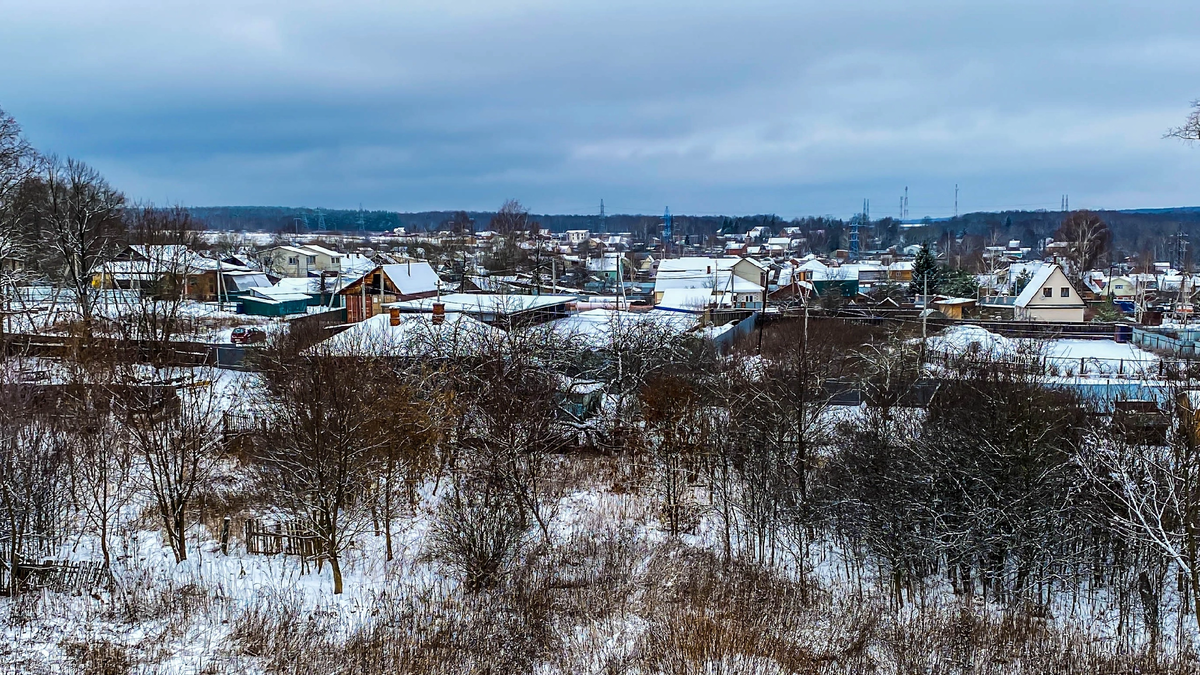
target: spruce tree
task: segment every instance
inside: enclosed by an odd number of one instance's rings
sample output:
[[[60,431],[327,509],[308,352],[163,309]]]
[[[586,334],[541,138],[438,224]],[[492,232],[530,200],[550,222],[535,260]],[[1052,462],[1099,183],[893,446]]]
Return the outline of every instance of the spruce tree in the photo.
[[[927,244],[923,244],[920,250],[915,257],[913,265],[913,275],[909,290],[912,295],[923,295],[926,291],[926,281],[928,281],[928,292],[933,293],[937,291],[941,278],[936,259],[930,250]]]

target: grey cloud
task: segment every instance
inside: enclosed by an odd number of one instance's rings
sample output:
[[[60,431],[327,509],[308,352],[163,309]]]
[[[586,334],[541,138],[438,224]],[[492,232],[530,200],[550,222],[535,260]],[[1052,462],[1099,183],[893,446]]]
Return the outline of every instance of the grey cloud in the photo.
[[[1199,6],[1191,2],[953,2],[946,0],[770,3],[491,2],[163,2],[0,2],[0,61],[21,66],[0,70],[0,103],[19,117],[38,146],[91,161],[136,197],[199,204],[295,204],[405,209],[492,207],[515,195],[538,211],[587,212],[602,198],[617,210],[698,212],[850,213],[868,196],[877,214],[890,213],[905,184],[912,188],[914,214],[944,215],[953,209],[953,183],[963,185],[963,208],[1054,207],[1064,191],[1079,205],[1122,207],[1192,204],[1200,152],[1160,139],[1200,93]]]

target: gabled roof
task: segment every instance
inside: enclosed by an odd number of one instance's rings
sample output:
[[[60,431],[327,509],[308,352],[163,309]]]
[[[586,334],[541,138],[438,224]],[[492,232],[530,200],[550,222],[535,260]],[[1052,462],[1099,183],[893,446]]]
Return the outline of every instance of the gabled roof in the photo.
[[[442,282],[430,264],[423,261],[415,261],[401,264],[383,265],[382,269],[394,286],[404,295],[411,295],[421,293],[436,292]]]
[[[1040,290],[1050,279],[1056,271],[1060,271],[1060,266],[1051,264],[1041,267],[1023,290],[1014,303],[1016,307],[1025,307],[1032,301],[1037,298]]]
[[[345,254],[322,247],[322,246],[310,244],[306,244],[303,248],[325,255],[332,258],[339,258],[345,255]]]

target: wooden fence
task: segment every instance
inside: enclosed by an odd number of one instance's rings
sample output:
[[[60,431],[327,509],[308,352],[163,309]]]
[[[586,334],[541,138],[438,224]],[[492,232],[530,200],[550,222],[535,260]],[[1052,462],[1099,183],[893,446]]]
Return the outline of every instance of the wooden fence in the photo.
[[[295,555],[305,559],[318,557],[321,552],[318,536],[294,523],[278,523],[268,526],[249,518],[244,524],[244,539],[247,553],[263,555]]]
[[[45,561],[40,563],[22,562],[18,561],[16,569],[19,591],[46,589],[61,593],[70,593],[75,594],[89,591],[100,585],[106,577],[106,571],[101,561],[81,561],[77,562]],[[0,558],[0,595],[9,595],[11,591],[12,566],[6,558]]]

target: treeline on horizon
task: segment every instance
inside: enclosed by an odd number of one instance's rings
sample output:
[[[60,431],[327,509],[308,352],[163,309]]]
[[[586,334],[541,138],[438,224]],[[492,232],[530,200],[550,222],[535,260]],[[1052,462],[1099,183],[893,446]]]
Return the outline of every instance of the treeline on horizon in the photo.
[[[245,230],[287,234],[311,232],[377,233],[403,227],[410,232],[429,232],[449,228],[461,211],[433,211],[406,213],[382,210],[322,209],[248,206],[244,207],[190,207],[191,215],[213,230]],[[1037,242],[1053,236],[1067,215],[1063,211],[1027,211],[977,212],[940,220],[927,219],[919,226],[902,227],[900,221],[890,217],[870,221],[860,234],[866,248],[884,248],[900,244],[935,243],[948,237],[981,237],[987,244],[1003,245],[1014,239],[1037,249]],[[1189,239],[1200,236],[1200,207],[1112,211],[1096,211],[1113,233],[1113,251],[1133,255],[1148,251],[1169,258],[1180,232]],[[811,249],[819,253],[847,247],[852,219],[809,217],[787,220],[773,214],[743,216],[672,216],[675,235],[692,238],[701,244],[705,238],[723,234],[743,234],[760,225],[777,232],[786,226],[796,226],[809,236]],[[543,230],[561,232],[572,229],[654,235],[661,233],[662,216],[650,215],[612,214],[602,222],[598,215],[531,214],[530,219],[539,223]],[[488,230],[496,212],[467,211],[476,231]]]

